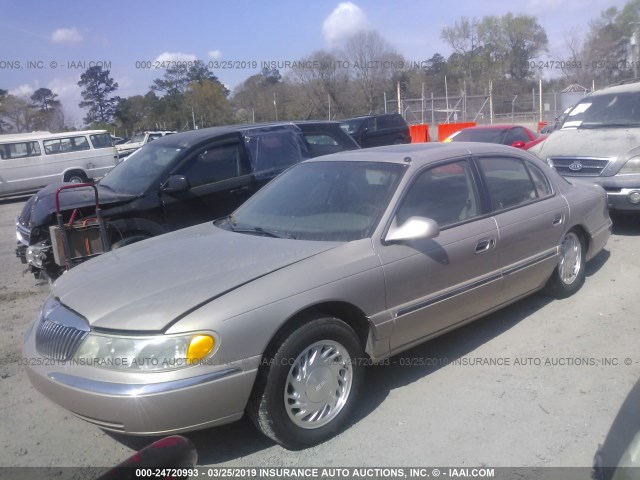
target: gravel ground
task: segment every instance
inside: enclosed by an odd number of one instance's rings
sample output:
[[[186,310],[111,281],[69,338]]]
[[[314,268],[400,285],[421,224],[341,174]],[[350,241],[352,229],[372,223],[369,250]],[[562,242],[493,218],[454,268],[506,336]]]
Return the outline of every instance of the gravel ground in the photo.
[[[188,434],[199,450],[199,465],[238,466],[408,466],[591,466],[598,444],[602,443],[624,398],[640,376],[639,322],[640,298],[640,217],[615,217],[613,235],[604,252],[588,264],[586,285],[573,297],[558,302],[537,294],[496,313],[394,358],[387,365],[368,368],[366,387],[349,429],[322,445],[298,452],[287,451],[258,434],[247,418],[231,425]],[[152,439],[110,434],[67,413],[32,388],[20,363],[22,338],[28,323],[35,318],[50,287],[37,284],[15,257],[14,219],[22,207],[22,201],[0,201],[0,317],[4,329],[0,339],[0,466],[113,466]]]

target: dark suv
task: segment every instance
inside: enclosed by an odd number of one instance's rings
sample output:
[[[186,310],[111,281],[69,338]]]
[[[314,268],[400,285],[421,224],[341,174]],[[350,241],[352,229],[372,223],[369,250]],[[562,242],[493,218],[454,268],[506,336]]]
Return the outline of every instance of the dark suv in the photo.
[[[308,122],[216,127],[165,136],[147,144],[119,164],[97,183],[100,205],[108,226],[111,248],[116,248],[153,236],[227,215],[278,174],[293,164],[319,155],[360,148],[342,129],[337,122],[308,121]],[[55,261],[49,226],[56,225],[56,191],[61,184],[53,184],[41,190],[27,201],[16,222],[18,241],[16,254],[35,276],[53,279],[62,273],[63,267]],[[60,192],[59,197],[65,223],[90,218],[95,214],[94,192],[90,187]]]
[[[339,123],[342,129],[352,136],[362,148],[396,144],[410,143],[411,139],[409,131],[409,127],[401,115],[397,114],[385,114],[364,116],[343,120]]]

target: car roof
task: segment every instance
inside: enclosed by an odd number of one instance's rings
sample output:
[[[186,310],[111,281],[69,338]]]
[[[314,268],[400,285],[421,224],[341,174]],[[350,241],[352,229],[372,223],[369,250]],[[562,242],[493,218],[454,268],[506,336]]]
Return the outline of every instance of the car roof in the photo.
[[[347,118],[340,120],[340,122],[350,121],[353,120],[357,120],[376,117],[390,116],[394,116],[401,115],[398,113],[385,113],[381,114],[375,114],[365,115]]]
[[[52,133],[47,131],[39,131],[28,133],[6,134],[0,135],[0,142],[23,141],[27,139],[33,140],[50,139],[56,139],[84,135],[101,134],[109,133],[105,130],[83,130],[79,131],[72,131],[56,133]]]
[[[526,157],[532,155],[509,146],[497,144],[473,142],[439,143],[425,143],[394,145],[346,151],[314,158],[304,162],[339,161],[354,161],[408,164],[424,164],[433,163],[441,160],[472,155],[493,154]]]
[[[261,128],[278,127],[296,127],[296,122],[274,122],[270,123],[239,124],[213,127],[187,131],[170,135],[166,135],[154,141],[154,145],[179,145],[184,148],[188,148],[201,142],[209,139],[226,135],[248,131]],[[320,123],[319,120],[314,123]]]
[[[592,97],[596,96],[613,94],[617,93],[621,93],[640,92],[640,82],[634,82],[621,85],[612,86],[606,87],[600,90],[597,90],[584,97]]]

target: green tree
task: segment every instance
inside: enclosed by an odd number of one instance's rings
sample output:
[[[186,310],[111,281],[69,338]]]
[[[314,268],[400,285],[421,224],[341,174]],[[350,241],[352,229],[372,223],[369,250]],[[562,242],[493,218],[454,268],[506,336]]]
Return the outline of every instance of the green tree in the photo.
[[[61,106],[60,101],[55,98],[59,95],[53,93],[49,88],[39,88],[30,97],[33,107],[38,109],[41,111],[47,111],[51,109],[56,108]]]
[[[160,99],[156,110],[161,118],[163,124],[167,124],[176,129],[184,129],[191,125],[193,116],[190,107],[185,100],[185,96],[194,84],[202,85],[206,82],[210,82],[219,86],[225,97],[231,93],[219,81],[212,71],[201,61],[197,61],[190,64],[186,63],[179,63],[174,67],[167,69],[163,77],[154,80],[150,88]]]
[[[226,124],[231,122],[232,118],[231,104],[227,98],[227,91],[220,82],[205,79],[200,82],[194,82],[190,84],[189,89],[185,95],[185,103],[192,108],[192,122],[194,118],[199,127],[206,127]]]
[[[109,70],[103,70],[102,66],[93,66],[86,70],[81,76],[78,85],[84,89],[81,92],[83,100],[78,104],[82,108],[88,108],[89,110],[84,120],[87,125],[96,122],[111,122],[115,113],[117,104],[121,99],[117,96],[110,95],[118,89],[118,83],[111,78]]]
[[[22,98],[7,94],[1,98],[2,100],[0,113],[4,123],[3,130],[12,131],[19,133],[31,131],[35,129],[37,113],[30,105],[28,101]]]

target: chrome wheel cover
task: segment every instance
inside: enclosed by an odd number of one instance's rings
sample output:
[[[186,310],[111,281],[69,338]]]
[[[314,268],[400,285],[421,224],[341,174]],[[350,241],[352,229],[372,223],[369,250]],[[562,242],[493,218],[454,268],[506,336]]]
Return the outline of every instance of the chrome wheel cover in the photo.
[[[313,429],[321,427],[329,423],[338,415],[345,405],[349,396],[353,381],[353,373],[352,362],[347,350],[344,346],[337,342],[329,340],[324,340],[315,343],[304,349],[294,361],[288,373],[284,391],[284,400],[285,408],[290,419],[296,426],[307,429]]]
[[[580,241],[577,235],[570,231],[564,238],[560,248],[560,259],[558,269],[560,280],[567,285],[571,285],[578,277],[580,272],[582,261],[582,250]]]

